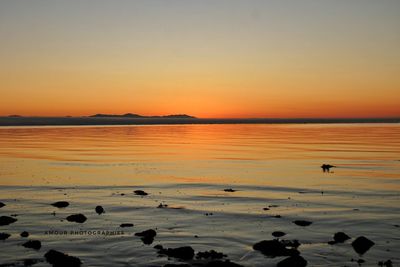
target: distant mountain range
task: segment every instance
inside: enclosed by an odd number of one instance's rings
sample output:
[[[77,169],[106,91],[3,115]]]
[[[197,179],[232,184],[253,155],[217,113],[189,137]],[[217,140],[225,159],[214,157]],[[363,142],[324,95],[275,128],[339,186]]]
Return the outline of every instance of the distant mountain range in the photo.
[[[191,119],[195,119],[196,117],[185,114],[178,114],[159,116],[145,116],[137,114],[129,113],[125,113],[127,114],[120,114],[122,115],[116,114],[97,114],[89,116],[90,117],[97,117],[116,118],[172,118],[177,119],[175,118]]]

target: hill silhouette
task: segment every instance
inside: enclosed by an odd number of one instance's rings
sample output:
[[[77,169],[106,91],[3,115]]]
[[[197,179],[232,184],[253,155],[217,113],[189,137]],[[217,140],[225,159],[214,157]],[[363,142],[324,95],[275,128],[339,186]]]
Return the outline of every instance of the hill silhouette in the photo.
[[[100,114],[97,114],[89,116],[90,117],[96,117],[115,118],[186,118],[184,119],[192,118],[192,119],[196,118],[196,117],[185,114],[176,114],[160,116],[145,116],[137,114],[130,113],[122,114],[104,114],[98,113]]]

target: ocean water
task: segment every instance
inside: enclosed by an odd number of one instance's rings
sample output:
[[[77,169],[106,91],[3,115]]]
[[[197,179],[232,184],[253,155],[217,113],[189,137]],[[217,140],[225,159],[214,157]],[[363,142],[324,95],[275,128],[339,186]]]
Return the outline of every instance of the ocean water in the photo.
[[[272,240],[272,231],[284,231],[286,240],[298,239],[301,244],[299,250],[310,266],[359,266],[358,259],[364,260],[363,266],[377,266],[379,261],[391,260],[398,267],[400,259],[400,124],[228,124],[218,125],[99,126],[31,127],[0,127],[0,201],[7,205],[0,209],[0,216],[15,216],[16,223],[0,227],[0,231],[11,234],[10,238],[0,242],[0,264],[23,265],[24,259],[37,259],[35,266],[49,266],[42,256],[50,249],[55,249],[80,258],[85,266],[159,266],[183,261],[158,255],[153,246],[158,244],[171,248],[189,245],[197,252],[214,249],[227,255],[227,259],[244,266],[276,266],[284,257],[269,258],[252,249],[253,244],[262,240]],[[351,242],[359,236],[365,236],[376,244],[362,256],[353,251]],[[156,228],[157,234],[152,245],[145,245],[134,233]],[[353,238],[342,244],[328,245],[334,233],[342,231]],[[88,218],[84,224],[69,222],[64,218],[74,213],[82,213]],[[40,250],[27,249],[21,245],[28,240],[41,240],[42,246]],[[56,201],[68,201],[71,205],[61,210],[50,205]],[[312,222],[311,226],[303,227],[294,225],[293,220],[307,220]],[[324,163],[338,166],[324,173],[320,167]],[[107,211],[99,216],[94,209],[99,204]],[[134,195],[133,190],[143,190],[150,194],[146,196]],[[134,223],[133,228],[119,228],[120,223]],[[31,233],[28,238],[19,237],[22,230]],[[160,203],[168,205],[168,208],[157,208]],[[231,187],[236,192],[224,192]],[[93,231],[103,231],[94,236]],[[106,230],[115,235],[105,235]]]

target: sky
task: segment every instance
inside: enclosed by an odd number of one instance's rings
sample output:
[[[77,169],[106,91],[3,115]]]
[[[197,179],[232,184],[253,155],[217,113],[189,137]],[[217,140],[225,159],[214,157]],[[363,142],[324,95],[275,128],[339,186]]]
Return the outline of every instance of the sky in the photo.
[[[99,113],[120,114],[130,112],[144,115],[187,114],[205,118],[262,117],[286,118],[301,117],[400,117],[400,0],[338,0],[334,1],[308,0],[240,0],[195,1],[191,0],[151,0],[139,1],[117,0],[110,1],[102,0],[0,0],[0,116],[15,114],[27,116],[83,116]]]

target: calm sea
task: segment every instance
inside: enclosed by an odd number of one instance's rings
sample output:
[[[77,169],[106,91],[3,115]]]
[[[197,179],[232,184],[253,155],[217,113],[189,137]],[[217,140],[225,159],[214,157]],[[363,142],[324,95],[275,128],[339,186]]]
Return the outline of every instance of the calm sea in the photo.
[[[0,232],[11,233],[11,238],[0,242],[0,263],[22,264],[23,259],[36,259],[40,261],[34,266],[49,266],[43,260],[43,254],[50,249],[56,249],[78,257],[88,266],[161,266],[179,261],[158,256],[153,246],[160,243],[165,247],[192,246],[196,252],[213,249],[225,253],[230,260],[245,266],[275,266],[282,258],[268,258],[251,248],[258,241],[272,239],[271,232],[279,230],[287,234],[284,239],[301,241],[299,250],[310,266],[358,266],[357,259],[365,260],[364,266],[377,266],[378,261],[390,260],[399,265],[400,244],[400,124],[227,124],[218,125],[99,126],[53,127],[0,127],[0,199],[6,206],[0,209],[0,215],[14,215],[19,221],[7,226],[0,226]],[[351,240],[343,244],[327,245],[334,233],[342,230],[353,238],[363,235],[374,241],[375,245],[363,255],[359,255],[350,247]],[[124,228],[123,234],[112,236],[96,235],[61,235],[48,234],[51,230],[68,231],[121,230],[120,223],[134,223],[134,228]],[[21,247],[25,240],[18,235],[22,230],[32,233],[29,238],[42,241],[42,248],[38,251]],[[157,235],[152,245],[145,245],[133,234],[150,228],[157,229]],[[88,219],[84,224],[66,222],[65,217],[74,213],[84,213]],[[48,204],[61,200],[70,201],[70,206],[64,209],[57,209]],[[309,227],[293,225],[292,220],[308,220],[314,222]],[[325,174],[320,167],[324,163],[338,166]],[[93,209],[97,205],[102,205],[107,213],[98,216]],[[142,197],[132,194],[137,189],[148,191],[148,196]],[[157,209],[159,203],[167,204],[169,208]],[[237,192],[224,192],[232,187]]]

